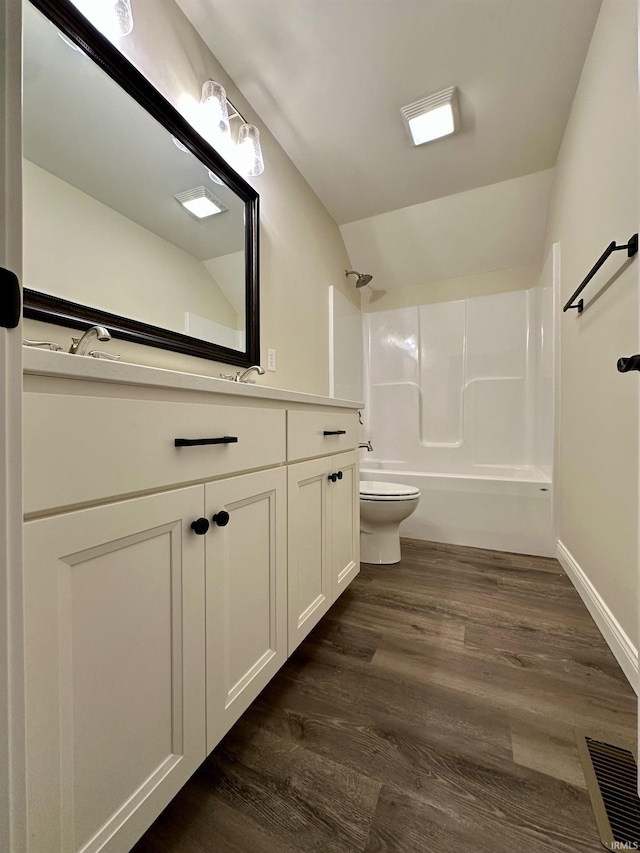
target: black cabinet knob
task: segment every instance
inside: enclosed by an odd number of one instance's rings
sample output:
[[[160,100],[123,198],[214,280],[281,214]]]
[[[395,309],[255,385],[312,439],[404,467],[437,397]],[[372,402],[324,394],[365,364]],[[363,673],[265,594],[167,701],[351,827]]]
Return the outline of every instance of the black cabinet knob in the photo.
[[[217,526],[222,527],[226,526],[229,523],[230,517],[229,513],[226,511],[220,511],[212,516],[212,520]]]
[[[328,475],[328,479],[332,482],[334,483],[337,481],[338,477],[338,476],[336,473],[332,473]]]
[[[342,471],[338,471],[337,474],[337,478],[338,480],[342,480],[343,478],[343,473]]]
[[[191,523],[191,529],[198,535],[203,535],[207,533],[210,525],[208,519],[204,518],[199,518]]]

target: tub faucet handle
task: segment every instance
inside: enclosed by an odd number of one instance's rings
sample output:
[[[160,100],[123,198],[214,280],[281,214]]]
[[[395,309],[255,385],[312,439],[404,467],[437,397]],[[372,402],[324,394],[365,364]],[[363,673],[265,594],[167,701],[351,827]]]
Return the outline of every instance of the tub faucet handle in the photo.
[[[373,449],[371,441],[360,443],[359,444],[359,449],[366,449],[368,453],[369,452],[373,452]]]

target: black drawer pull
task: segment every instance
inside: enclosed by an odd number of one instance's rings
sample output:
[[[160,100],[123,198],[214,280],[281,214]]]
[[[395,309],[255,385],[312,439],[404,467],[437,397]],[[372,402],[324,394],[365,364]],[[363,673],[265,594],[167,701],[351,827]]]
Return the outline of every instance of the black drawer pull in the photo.
[[[619,372],[624,373],[634,370],[640,370],[640,355],[633,355],[626,358],[624,357],[620,358],[617,363],[617,368]]]
[[[342,471],[338,471],[337,474],[337,478],[338,480],[342,480],[343,478],[343,473]]]
[[[220,511],[212,516],[212,520],[217,526],[222,527],[226,526],[229,523],[230,517],[229,513],[226,511]]]
[[[199,518],[191,523],[191,529],[198,535],[203,535],[207,533],[209,529],[209,521],[205,518]]]
[[[338,474],[336,473],[332,473],[328,475],[328,479],[332,482],[334,483],[336,482],[338,478]]]
[[[238,443],[238,437],[225,436],[216,438],[195,439],[175,438],[175,446],[178,447],[227,444]]]
[[[323,433],[324,436],[337,435],[342,435],[346,434],[347,430],[325,430]]]

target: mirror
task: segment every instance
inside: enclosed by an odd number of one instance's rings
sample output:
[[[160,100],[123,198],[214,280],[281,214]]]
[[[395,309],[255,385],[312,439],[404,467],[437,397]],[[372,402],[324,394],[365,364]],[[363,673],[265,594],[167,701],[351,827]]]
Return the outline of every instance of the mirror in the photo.
[[[193,129],[113,45],[88,23],[68,0],[30,0],[24,8],[24,316],[81,329],[100,323],[120,338],[243,366],[259,362],[258,317],[258,195]]]

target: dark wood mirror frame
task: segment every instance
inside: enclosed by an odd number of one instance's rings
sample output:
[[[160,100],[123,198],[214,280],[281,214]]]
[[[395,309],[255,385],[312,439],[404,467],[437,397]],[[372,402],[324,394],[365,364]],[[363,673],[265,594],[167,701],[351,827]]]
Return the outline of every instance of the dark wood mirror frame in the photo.
[[[192,337],[25,288],[23,292],[25,317],[78,329],[85,329],[95,324],[106,326],[115,338],[239,366],[258,364],[260,359],[259,324],[259,195],[197,132],[134,66],[76,8],[69,0],[30,0],[48,19],[73,41],[127,93],[132,97],[172,135],[181,142],[208,168],[215,172],[245,203],[246,327],[246,346],[244,351],[235,350]]]

